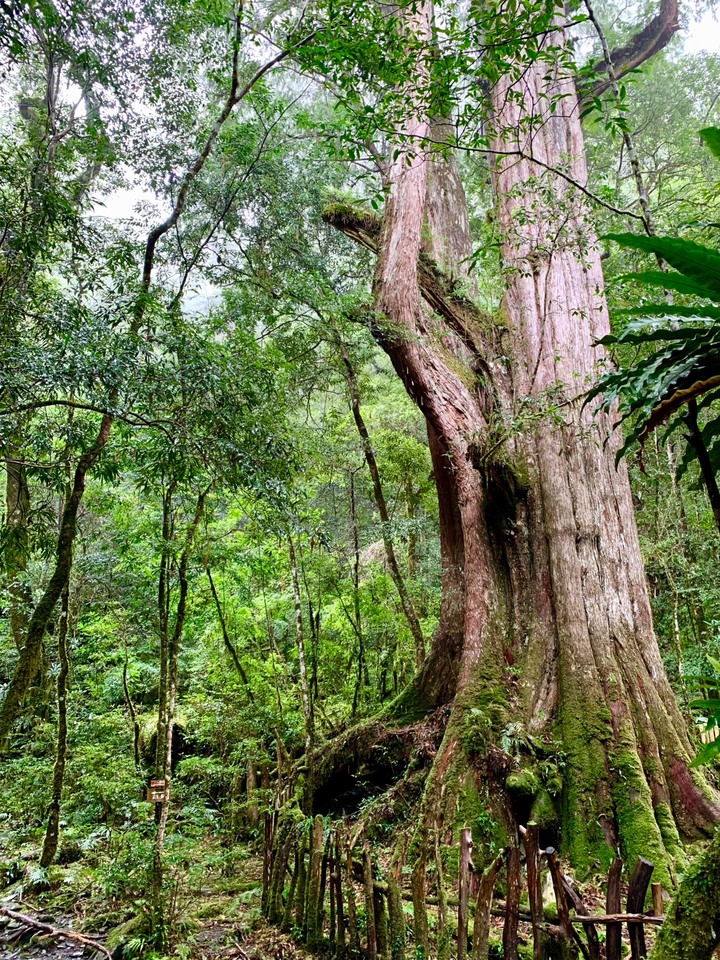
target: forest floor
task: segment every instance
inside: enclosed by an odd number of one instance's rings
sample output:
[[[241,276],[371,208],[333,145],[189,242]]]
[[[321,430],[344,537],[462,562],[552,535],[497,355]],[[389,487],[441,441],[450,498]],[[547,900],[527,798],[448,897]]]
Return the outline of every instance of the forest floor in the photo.
[[[209,870],[203,887],[191,889],[180,887],[174,903],[176,934],[172,945],[173,953],[184,960],[307,960],[308,954],[287,935],[265,923],[260,913],[262,857],[251,856],[239,862],[232,876],[214,875]],[[117,936],[132,912],[121,906],[115,915],[98,909],[97,893],[74,881],[72,869],[56,870],[51,888],[42,892],[29,892],[21,883],[0,892],[0,905],[52,926],[80,932],[110,947],[114,955],[120,955],[122,943],[132,953],[133,944],[127,941],[138,935],[130,930],[126,936]],[[0,960],[76,960],[93,957],[100,960],[101,954],[91,948],[62,937],[48,937],[18,922],[0,915]]]
[[[261,922],[256,923],[251,931],[246,931],[241,923],[209,920],[182,943],[178,943],[182,954],[193,960],[280,960],[302,960],[308,955],[290,937]],[[44,938],[18,923],[10,922],[4,928],[0,938],[0,959],[5,960],[77,960],[81,958],[100,957],[98,952],[65,938]],[[38,913],[32,915],[59,927],[72,928],[74,918]],[[102,931],[97,938],[102,943]]]

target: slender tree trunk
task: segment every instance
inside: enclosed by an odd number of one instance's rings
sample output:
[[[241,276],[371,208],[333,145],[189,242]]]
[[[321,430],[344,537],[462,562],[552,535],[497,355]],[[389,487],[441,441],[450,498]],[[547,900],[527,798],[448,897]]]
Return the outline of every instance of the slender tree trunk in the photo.
[[[162,766],[159,774],[166,784],[163,799],[159,806],[158,825],[153,860],[152,899],[152,924],[161,947],[167,948],[169,932],[163,898],[164,875],[163,854],[171,801],[173,741],[179,677],[178,668],[179,651],[185,623],[189,588],[188,569],[198,527],[203,516],[208,488],[198,495],[194,515],[187,528],[184,544],[178,566],[178,597],[172,634],[168,637],[166,670],[167,680]],[[166,495],[167,507],[163,515],[163,530],[171,507],[170,497]],[[167,549],[164,541],[163,550]]]
[[[312,803],[315,779],[314,774],[314,752],[315,726],[313,705],[306,662],[304,632],[299,576],[296,553],[292,538],[288,536],[288,545],[291,569],[295,616],[296,640],[298,651],[300,678],[300,689],[305,728],[306,781],[302,799],[303,808],[307,814],[312,813]]]
[[[250,754],[247,759],[246,776],[247,819],[250,826],[254,829],[258,827],[260,820],[260,812],[257,794],[258,787],[257,774],[257,767],[254,755]]]
[[[717,528],[720,533],[720,491],[710,457],[698,423],[696,400],[691,400],[687,408],[687,413],[684,419],[688,427],[687,441],[692,447],[696,455]]]
[[[123,667],[123,690],[125,701],[131,721],[133,729],[133,750],[136,772],[140,774],[142,765],[141,758],[141,731],[135,707],[130,692],[128,673],[128,651],[126,645]]]
[[[375,454],[366,424],[361,412],[360,399],[360,392],[355,371],[347,352],[343,350],[343,361],[345,369],[353,416],[362,444],[365,459],[371,476],[375,501],[381,520],[383,541],[389,569],[414,641],[415,648],[416,668],[420,669],[425,658],[425,641],[417,614],[398,563],[391,534],[390,519]]]
[[[157,599],[158,613],[159,659],[158,716],[155,757],[156,777],[162,778],[165,765],[165,758],[167,750],[167,715],[169,676],[169,622],[171,583],[170,579],[171,543],[173,536],[173,514],[172,499],[175,486],[172,482],[163,492],[162,511],[162,539]]]
[[[40,866],[47,869],[54,861],[59,841],[60,815],[67,751],[67,710],[68,682],[70,665],[68,648],[69,584],[63,590],[61,601],[61,613],[57,631],[58,643],[59,671],[57,681],[57,706],[58,712],[56,758],[53,772],[52,795],[46,831],[40,861]]]
[[[356,717],[364,681],[367,675],[366,659],[360,600],[360,543],[355,486],[355,474],[351,471],[350,478],[350,508],[353,544],[353,563],[352,567],[354,618],[352,622],[358,643],[357,672],[352,705],[352,717]]]
[[[237,651],[230,638],[222,608],[217,592],[209,565],[206,565],[206,572],[214,601],[222,633],[224,645],[232,660],[239,676],[244,685],[249,699],[252,704],[255,704],[254,696],[246,673],[239,658]]]

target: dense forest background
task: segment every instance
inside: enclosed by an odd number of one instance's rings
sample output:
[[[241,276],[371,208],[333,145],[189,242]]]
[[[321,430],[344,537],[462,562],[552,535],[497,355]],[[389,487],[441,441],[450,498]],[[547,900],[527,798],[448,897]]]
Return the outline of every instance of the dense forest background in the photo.
[[[265,815],[292,769],[367,719],[385,715],[422,666],[440,622],[443,593],[437,478],[423,418],[378,342],[372,294],[374,255],[337,229],[337,213],[349,206],[372,222],[382,212],[408,63],[372,33],[373,5],[320,9],[164,0],[4,4],[0,104],[0,437],[4,474],[0,643],[0,884],[9,904],[18,892],[62,915],[78,909],[91,930],[140,920],[122,940],[127,955],[191,951],[204,915],[251,921],[258,916]],[[589,206],[596,234],[641,229],[649,210],[654,232],[717,246],[720,162],[697,132],[720,124],[720,53],[685,53],[683,30],[639,69],[585,105]],[[633,500],[662,660],[697,752],[708,713],[690,703],[716,695],[720,639],[717,521],[685,422],[679,417],[627,451]],[[469,93],[457,109],[457,161],[467,196],[473,255],[457,273],[465,294],[490,318],[502,317],[502,241],[480,109]],[[418,791],[385,806],[393,756],[319,784],[307,816],[367,818],[374,841],[389,847],[404,815],[413,818]],[[645,19],[644,4],[571,9],[572,54],[579,72],[633,35]],[[618,279],[653,265],[650,254],[600,240],[613,329],[648,295],[641,281]],[[563,415],[562,398],[545,394],[493,428],[498,447]],[[478,862],[493,858],[503,833],[493,812],[477,808],[472,820]],[[154,775],[172,782],[164,803],[149,804],[144,793]],[[702,406],[699,424],[710,450],[718,432],[711,403]],[[523,750],[523,726],[509,722],[502,729],[506,753]],[[612,359],[629,364],[649,346],[619,343]],[[447,6],[447,35],[458,43],[462,10]],[[705,8],[681,9],[682,27]],[[388,86],[402,93],[386,102],[378,91]],[[562,744],[552,760],[562,776]],[[604,26],[600,38],[587,11]]]

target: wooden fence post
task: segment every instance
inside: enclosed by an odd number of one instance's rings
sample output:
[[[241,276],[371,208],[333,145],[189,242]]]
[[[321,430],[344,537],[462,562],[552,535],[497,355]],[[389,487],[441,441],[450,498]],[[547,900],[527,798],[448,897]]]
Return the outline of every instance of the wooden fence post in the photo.
[[[363,871],[366,915],[367,935],[367,952],[369,960],[377,960],[377,942],[375,918],[372,861],[369,843],[366,839],[363,843]]]
[[[262,871],[262,894],[261,905],[262,913],[267,917],[270,884],[270,880],[272,872],[273,854],[274,828],[274,812],[268,811],[265,815],[263,870]]]
[[[376,944],[378,956],[386,960],[388,956],[388,923],[387,912],[385,904],[385,894],[378,886],[374,886],[373,894],[376,937]]]
[[[406,936],[405,923],[402,901],[402,889],[405,843],[402,837],[396,844],[391,863],[388,878],[388,932],[390,953],[392,960],[404,960]]]
[[[472,842],[472,830],[464,827],[460,832],[459,880],[457,951],[458,960],[465,960],[468,943],[468,908],[470,885]],[[443,881],[439,878],[439,883]]]
[[[611,865],[608,877],[606,905],[606,914],[611,915],[621,913],[621,882],[623,863],[621,859],[616,858]],[[606,924],[606,960],[621,960],[622,925],[618,922]]]
[[[653,904],[653,911],[655,915],[659,917],[664,915],[664,901],[662,883],[655,882],[651,884]]]
[[[337,942],[337,926],[336,907],[335,884],[335,862],[333,852],[334,848],[332,835],[329,836],[328,843],[328,861],[327,865],[328,873],[329,901],[329,939],[333,952],[336,952]]]
[[[324,930],[324,909],[325,895],[327,887],[328,869],[331,839],[329,834],[325,844],[322,857],[320,890],[318,900],[318,926],[320,941],[322,941]]]
[[[518,945],[518,929],[520,894],[520,853],[518,845],[514,844],[508,849],[507,868],[507,883],[506,914],[503,935],[503,957],[507,960],[519,960]]]
[[[282,932],[289,932],[292,924],[292,914],[295,898],[298,879],[300,871],[300,865],[299,860],[300,854],[298,844],[294,843],[294,868],[292,872],[290,886],[287,898],[285,903],[281,925]]]
[[[320,899],[321,877],[323,854],[323,819],[319,814],[315,819],[311,839],[306,916],[307,928],[307,944],[311,950],[320,946],[322,930],[319,924],[320,916]]]
[[[340,831],[338,830],[335,837],[335,863],[334,868],[335,884],[336,906],[337,940],[338,947],[340,952],[344,952],[346,943],[345,928],[345,922],[342,887],[342,848]]]
[[[356,956],[360,953],[360,947],[357,918],[357,906],[355,894],[353,874],[353,856],[351,840],[348,837],[346,849],[346,880],[348,908],[348,924],[349,944],[351,952]]]
[[[415,940],[415,950],[418,957],[427,958],[429,954],[429,933],[427,909],[427,853],[424,843],[412,868],[411,882],[413,909],[413,924]]]
[[[568,902],[563,881],[563,876],[555,848],[549,847],[545,850],[555,893],[559,919],[564,930],[569,944],[575,942],[585,958],[589,960],[589,953],[587,948],[574,927],[570,918]]]
[[[308,849],[308,840],[307,833],[303,831],[299,847],[298,858],[298,876],[296,888],[296,898],[294,906],[295,914],[295,925],[302,934],[304,928],[306,915],[305,912],[307,893],[307,877],[306,856]]]
[[[526,852],[526,865],[530,912],[533,937],[533,953],[535,960],[543,960],[545,953],[546,936],[543,929],[544,920],[540,862],[539,831],[537,824],[529,824],[523,834]]]
[[[585,930],[588,943],[588,952],[589,960],[600,960],[600,946],[599,939],[595,925],[590,923],[583,924]],[[590,916],[581,897],[571,886],[567,878],[563,876],[563,884],[566,895],[574,908],[578,916]]]
[[[654,864],[642,857],[638,857],[635,864],[628,887],[627,906],[627,912],[640,914],[644,912],[644,905],[647,891],[654,868]],[[630,937],[631,953],[632,960],[641,960],[647,956],[647,950],[644,932],[644,925],[640,922],[628,922],[628,928]]]
[[[490,923],[493,894],[498,874],[505,859],[505,854],[501,852],[483,873],[479,880],[475,911],[473,934],[473,960],[488,960]]]

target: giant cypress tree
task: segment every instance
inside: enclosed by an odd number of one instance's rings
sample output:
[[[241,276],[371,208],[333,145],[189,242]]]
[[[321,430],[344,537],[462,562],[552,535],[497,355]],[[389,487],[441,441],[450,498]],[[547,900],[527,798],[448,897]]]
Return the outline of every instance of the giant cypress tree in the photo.
[[[610,414],[595,414],[581,402],[603,352],[596,342],[609,331],[599,252],[585,198],[587,180],[579,101],[568,59],[562,16],[556,11],[504,6],[468,29],[483,35],[489,62],[483,72],[489,94],[488,138],[506,287],[500,318],[483,317],[455,286],[469,252],[466,202],[454,159],[434,151],[446,128],[432,121],[433,12],[429,4],[398,5],[391,10],[396,43],[412,49],[412,80],[401,81],[405,112],[385,171],[386,201],[383,222],[349,208],[331,207],[325,219],[377,253],[372,332],[427,421],[440,509],[443,585],[443,616],[427,661],[406,699],[425,711],[451,702],[452,712],[428,782],[415,851],[415,893],[423,895],[427,832],[448,823],[464,777],[489,787],[509,818],[541,817],[557,784],[543,781],[538,760],[559,748],[566,758],[556,804],[561,814],[563,847],[580,869],[609,861],[619,847],[629,859],[641,854],[666,867],[682,836],[706,835],[720,816],[716,797],[689,767],[693,751],[661,661],[653,626],[626,468],[614,464],[619,443]],[[675,29],[677,10],[667,3],[652,24],[613,60],[617,74],[649,53]],[[513,760],[497,748],[511,731],[519,747]],[[516,37],[512,54],[502,42],[503,29]]]

